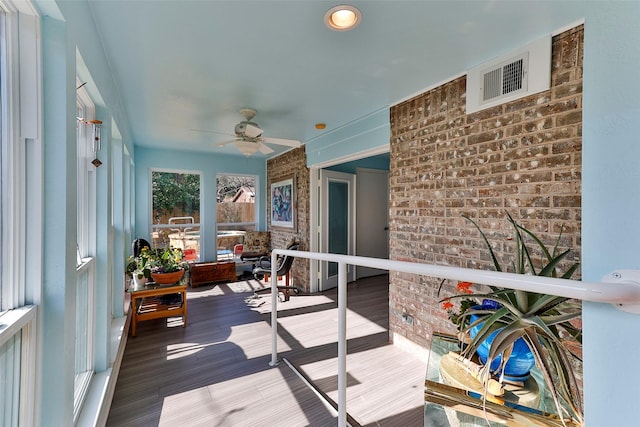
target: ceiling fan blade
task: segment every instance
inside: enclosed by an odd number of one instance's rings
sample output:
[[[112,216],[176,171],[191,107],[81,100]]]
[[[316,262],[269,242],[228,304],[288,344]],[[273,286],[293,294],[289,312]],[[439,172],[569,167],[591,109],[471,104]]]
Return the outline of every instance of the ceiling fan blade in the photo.
[[[297,140],[293,140],[276,138],[261,138],[259,139],[263,142],[274,144],[282,145],[292,147],[299,147],[301,144],[301,142]]]
[[[258,143],[259,145],[259,151],[264,154],[269,154],[274,152],[274,150],[262,143]]]
[[[233,140],[231,140],[220,142],[213,145],[217,146],[221,146],[219,147],[232,143],[234,143],[239,140],[235,139]]]
[[[236,136],[233,134],[227,133],[204,129],[190,129],[190,131],[197,132],[210,133],[228,136]]]

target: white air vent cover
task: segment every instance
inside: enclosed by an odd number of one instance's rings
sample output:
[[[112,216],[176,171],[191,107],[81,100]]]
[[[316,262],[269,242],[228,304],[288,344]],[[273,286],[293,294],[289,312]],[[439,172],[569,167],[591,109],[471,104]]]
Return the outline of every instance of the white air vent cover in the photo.
[[[517,51],[476,67],[469,71],[467,75],[467,113],[471,113],[534,93],[549,89],[550,85],[551,63],[551,37],[545,37]]]

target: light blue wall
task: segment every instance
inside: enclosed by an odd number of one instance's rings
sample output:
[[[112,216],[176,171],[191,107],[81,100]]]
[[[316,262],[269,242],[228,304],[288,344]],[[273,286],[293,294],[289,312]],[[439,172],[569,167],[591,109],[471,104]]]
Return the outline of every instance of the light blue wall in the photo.
[[[584,96],[583,101],[583,268],[583,279],[598,281],[606,274],[618,268],[640,269],[640,190],[640,32],[640,2],[634,1],[616,2],[585,2]],[[612,426],[633,426],[640,424],[640,371],[638,367],[640,344],[637,338],[640,327],[640,315],[627,314],[608,305],[585,303],[583,314],[584,342],[584,372],[585,414],[587,427]]]
[[[349,162],[344,163],[326,168],[326,169],[345,173],[355,174],[358,168],[362,168],[380,170],[389,171],[390,163],[389,153],[373,156]]]
[[[249,157],[233,156],[219,154],[186,152],[169,150],[161,150],[141,147],[137,147],[135,151],[136,165],[136,194],[141,196],[136,198],[135,208],[136,216],[136,237],[144,238],[150,241],[151,221],[150,175],[152,170],[162,170],[201,173],[201,236],[215,236],[216,206],[216,175],[220,173],[241,174],[253,175],[257,176],[257,194],[256,207],[259,217],[259,229],[266,230],[266,212],[264,196],[266,192],[266,162],[264,157],[258,155]],[[216,255],[216,240],[212,238],[203,238],[201,242],[201,252],[200,259],[205,260],[214,260]]]
[[[306,142],[307,166],[320,165],[338,159],[347,158],[355,154],[380,148],[388,150],[390,138],[389,108],[384,108],[365,117]]]
[[[75,114],[75,96],[69,98],[68,93],[74,93],[75,81],[75,51],[67,42],[68,33],[63,22],[45,18],[42,22],[43,60],[44,174],[44,207],[43,220],[44,224],[42,322],[39,330],[45,355],[42,359],[42,376],[41,413],[43,424],[47,425],[47,419],[54,420],[59,425],[73,425],[74,357],[67,357],[75,352],[75,294],[76,268],[75,262],[76,242],[76,197],[77,193],[76,174]]]

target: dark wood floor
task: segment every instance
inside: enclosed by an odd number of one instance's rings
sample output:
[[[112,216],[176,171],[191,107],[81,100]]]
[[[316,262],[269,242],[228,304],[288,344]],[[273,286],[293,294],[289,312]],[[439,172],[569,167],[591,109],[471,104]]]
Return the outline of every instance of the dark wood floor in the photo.
[[[184,329],[179,318],[161,319],[139,323],[137,336],[128,339],[107,426],[336,426],[336,416],[285,362],[274,368],[269,366],[271,348],[270,333],[270,297],[249,298],[260,285],[255,279],[240,282],[190,289],[188,295],[188,326]],[[353,420],[362,425],[399,426],[423,426],[423,391],[426,362],[388,343],[388,281],[386,275],[350,283],[348,293],[348,370],[347,410]],[[289,302],[279,304],[279,355],[298,368],[328,397],[337,401],[337,306],[335,290],[320,294],[292,297]]]

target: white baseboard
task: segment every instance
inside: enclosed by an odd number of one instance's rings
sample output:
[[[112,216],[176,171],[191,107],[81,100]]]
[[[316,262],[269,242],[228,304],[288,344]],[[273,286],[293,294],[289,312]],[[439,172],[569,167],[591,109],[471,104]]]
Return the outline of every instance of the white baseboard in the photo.
[[[394,332],[392,336],[393,344],[404,351],[414,355],[419,358],[423,360],[427,363],[429,357],[430,351],[427,349],[411,341],[405,337]]]
[[[75,427],[105,427],[113,397],[121,363],[123,357],[128,335],[130,317],[126,314],[124,317],[113,319],[110,332],[110,367],[104,371],[96,373],[91,382],[84,404]]]

